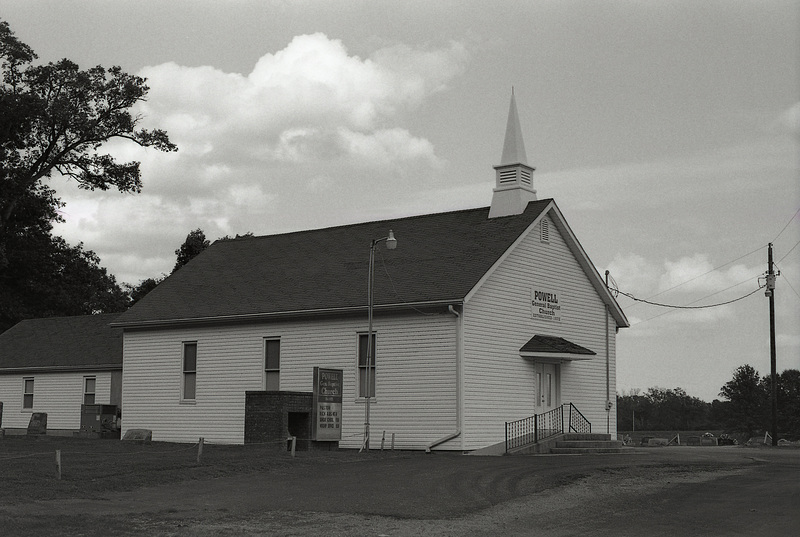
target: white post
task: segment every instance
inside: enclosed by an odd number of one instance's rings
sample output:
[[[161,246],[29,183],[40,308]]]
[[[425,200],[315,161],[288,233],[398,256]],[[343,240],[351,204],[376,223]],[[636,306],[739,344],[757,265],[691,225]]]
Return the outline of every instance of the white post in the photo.
[[[199,465],[201,464],[201,460],[204,442],[204,438],[200,436],[198,443],[198,448],[196,460],[197,464]]]
[[[295,457],[296,445],[296,436],[292,436],[289,438],[291,442],[291,456],[294,457]]]

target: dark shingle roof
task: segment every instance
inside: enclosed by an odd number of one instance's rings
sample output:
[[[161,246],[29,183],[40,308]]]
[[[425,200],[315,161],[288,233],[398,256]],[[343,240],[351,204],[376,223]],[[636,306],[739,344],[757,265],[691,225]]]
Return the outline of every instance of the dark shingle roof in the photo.
[[[43,368],[62,369],[84,369],[89,368],[122,369],[122,329],[111,328],[110,323],[119,317],[119,313],[107,314],[67,317],[59,317],[25,320],[20,322],[0,335],[0,371]]]
[[[171,276],[118,319],[121,326],[186,320],[366,307],[369,248],[371,240],[383,237],[392,229],[398,241],[397,249],[389,251],[381,244],[376,248],[374,305],[414,304],[462,300],[492,266],[553,200],[532,201],[521,215],[488,219],[488,208],[475,209],[373,222],[300,232],[216,242]]]
[[[595,352],[560,337],[543,335],[536,335],[520,349],[520,353],[545,354],[557,353],[583,355],[596,355]]]

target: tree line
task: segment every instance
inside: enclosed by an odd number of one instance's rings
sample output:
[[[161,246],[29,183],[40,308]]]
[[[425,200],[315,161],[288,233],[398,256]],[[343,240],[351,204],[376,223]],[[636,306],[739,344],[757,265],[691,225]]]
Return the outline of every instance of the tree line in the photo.
[[[146,279],[136,284],[121,283],[101,265],[99,257],[81,243],[72,245],[53,233],[53,224],[63,221],[60,210],[65,204],[48,184],[53,173],[70,179],[80,188],[91,191],[115,189],[124,193],[140,193],[143,186],[138,162],[119,162],[101,149],[107,141],[120,140],[166,152],[178,150],[162,129],[147,130],[140,127],[142,117],[131,112],[133,107],[146,99],[149,89],[144,78],[127,74],[119,67],[94,67],[84,70],[68,59],[37,64],[38,57],[32,48],[18,39],[7,22],[0,21],[0,333],[23,319],[119,312],[123,311],[153,289],[166,275]],[[173,273],[210,244],[198,228],[188,234],[186,240],[176,251],[177,260]]]
[[[106,68],[99,66],[84,70],[68,59],[46,63],[36,63],[38,57],[32,48],[18,39],[5,20],[0,22],[0,332],[22,319],[60,315],[73,315],[122,311],[130,304],[130,295],[100,263],[98,256],[82,244],[71,245],[53,233],[53,223],[64,221],[59,210],[65,205],[48,183],[53,173],[71,179],[79,188],[92,191],[114,189],[124,193],[139,193],[142,187],[139,162],[120,162],[102,150],[103,143],[112,140],[121,140],[162,151],[177,151],[165,131],[159,129],[149,130],[140,127],[141,117],[132,113],[131,108],[145,99],[149,89],[145,79],[127,74],[118,67]]]
[[[637,390],[617,396],[617,426],[619,431],[686,431],[717,430],[754,437],[762,435],[771,428],[771,376],[762,377],[751,365],[742,365],[735,370],[732,378],[720,388],[720,398],[709,403],[689,395],[681,388],[672,389],[650,388],[642,394]],[[776,376],[778,412],[778,429],[780,437],[793,440],[800,438],[800,370],[788,369]]]

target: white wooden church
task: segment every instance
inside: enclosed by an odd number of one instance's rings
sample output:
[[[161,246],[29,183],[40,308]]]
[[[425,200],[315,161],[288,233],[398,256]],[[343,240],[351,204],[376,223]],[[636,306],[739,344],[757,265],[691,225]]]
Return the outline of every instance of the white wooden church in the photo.
[[[151,429],[155,441],[244,443],[246,391],[311,392],[314,366],[343,371],[340,448],[357,448],[363,444],[366,397],[374,447],[376,431],[394,434],[396,448],[472,451],[504,442],[505,423],[572,403],[592,424],[593,431],[615,435],[616,332],[629,323],[553,199],[538,199],[533,184],[533,167],[528,164],[515,101],[512,95],[503,150],[489,207],[214,243],[111,324],[123,330],[122,428]],[[374,352],[367,360],[369,251],[373,240],[387,237],[391,229],[397,247],[389,250],[380,241],[375,245],[373,310]]]

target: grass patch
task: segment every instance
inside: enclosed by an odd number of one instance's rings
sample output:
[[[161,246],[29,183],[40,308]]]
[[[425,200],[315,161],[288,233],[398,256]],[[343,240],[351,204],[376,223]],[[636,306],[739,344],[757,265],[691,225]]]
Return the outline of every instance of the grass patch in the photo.
[[[226,445],[204,444],[201,461],[197,462],[197,445],[160,442],[142,443],[55,436],[0,436],[0,502],[8,504],[68,497],[102,498],[113,492],[131,490],[146,486],[226,476],[241,473],[276,470],[285,467],[294,467],[323,459],[340,460],[348,456],[346,452],[299,452],[295,458],[273,445]],[[56,450],[61,450],[62,478],[57,479]]]

